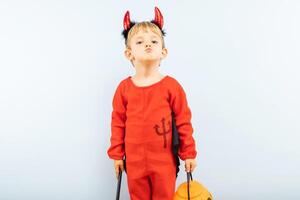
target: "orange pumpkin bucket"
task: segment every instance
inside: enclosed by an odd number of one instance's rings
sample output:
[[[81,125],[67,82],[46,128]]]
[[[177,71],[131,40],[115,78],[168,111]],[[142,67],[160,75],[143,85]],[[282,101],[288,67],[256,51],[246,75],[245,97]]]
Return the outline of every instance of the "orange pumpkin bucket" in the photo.
[[[187,182],[185,182],[180,185],[175,193],[173,200],[213,200],[213,198],[211,194],[203,185],[198,182],[193,180],[192,175],[191,173],[187,173]],[[191,178],[191,182],[190,180]]]

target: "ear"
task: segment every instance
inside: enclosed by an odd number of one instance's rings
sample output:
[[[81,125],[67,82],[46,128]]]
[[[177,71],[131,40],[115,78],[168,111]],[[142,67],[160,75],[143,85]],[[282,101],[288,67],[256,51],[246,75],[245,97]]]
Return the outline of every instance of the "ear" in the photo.
[[[131,61],[133,58],[131,51],[131,49],[127,47],[124,52],[125,57],[129,60]]]
[[[168,50],[165,48],[163,48],[162,51],[162,59],[164,59],[168,54]]]

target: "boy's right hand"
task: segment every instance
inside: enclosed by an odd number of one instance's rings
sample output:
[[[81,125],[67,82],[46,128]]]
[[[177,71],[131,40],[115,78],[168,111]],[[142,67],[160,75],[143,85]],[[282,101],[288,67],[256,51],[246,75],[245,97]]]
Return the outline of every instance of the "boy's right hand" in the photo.
[[[118,179],[120,170],[124,171],[124,161],[122,160],[114,160],[114,164],[116,176],[117,180]]]

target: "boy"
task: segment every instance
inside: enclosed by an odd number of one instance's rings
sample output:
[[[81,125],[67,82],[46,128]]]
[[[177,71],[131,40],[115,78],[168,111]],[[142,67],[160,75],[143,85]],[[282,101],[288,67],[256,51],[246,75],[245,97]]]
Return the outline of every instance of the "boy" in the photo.
[[[167,75],[162,75],[159,71],[160,62],[167,56],[167,50],[164,43],[163,17],[157,7],[155,9],[155,19],[150,22],[143,22],[137,23],[130,21],[129,11],[126,13],[124,19],[124,29],[123,33],[126,46],[125,55],[135,68],[136,74],[128,77],[120,82],[114,95],[111,128],[112,133],[111,138],[111,145],[108,151],[109,157],[114,160],[115,172],[118,177],[119,170],[124,170],[124,158],[126,155],[126,168],[129,193],[132,200],[169,200],[173,199],[175,189],[176,177],[176,165],[171,145],[172,143],[172,111],[174,114],[177,130],[179,134],[180,145],[178,154],[181,160],[185,160],[185,167],[187,172],[192,172],[196,166],[196,153],[195,142],[192,136],[193,130],[191,123],[191,112],[188,106],[185,93],[180,84],[173,78]]]

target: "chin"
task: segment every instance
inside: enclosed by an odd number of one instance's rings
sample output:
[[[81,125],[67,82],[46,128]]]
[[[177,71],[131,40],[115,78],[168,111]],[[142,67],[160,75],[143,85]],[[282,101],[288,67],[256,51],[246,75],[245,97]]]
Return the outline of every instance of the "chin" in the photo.
[[[157,59],[144,59],[143,62],[149,62],[147,63],[152,62],[157,62]]]
[[[152,56],[147,56],[143,58],[140,60],[147,61],[155,61],[159,60],[159,58]]]
[[[141,62],[151,64],[149,63],[154,63],[158,61],[157,59],[142,59]]]

